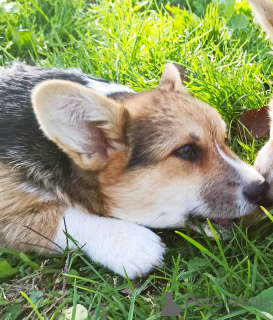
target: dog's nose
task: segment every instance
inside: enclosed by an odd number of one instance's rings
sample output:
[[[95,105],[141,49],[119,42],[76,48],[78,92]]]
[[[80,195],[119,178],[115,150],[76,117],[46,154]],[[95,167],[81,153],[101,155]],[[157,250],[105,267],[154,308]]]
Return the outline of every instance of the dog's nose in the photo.
[[[257,185],[252,185],[248,186],[246,190],[245,189],[244,194],[249,201],[253,203],[258,205],[262,198],[264,198],[268,192],[270,187],[270,186],[266,181],[261,184]]]

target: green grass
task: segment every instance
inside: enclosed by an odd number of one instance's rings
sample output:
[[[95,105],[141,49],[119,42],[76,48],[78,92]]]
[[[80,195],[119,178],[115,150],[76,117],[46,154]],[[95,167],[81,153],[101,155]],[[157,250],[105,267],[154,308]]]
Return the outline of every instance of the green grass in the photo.
[[[253,24],[250,8],[244,0],[235,4],[233,0],[218,0],[182,1],[186,10],[168,6],[167,1],[157,1],[107,0],[95,1],[73,0],[20,0],[12,1],[0,1],[0,64],[5,66],[11,61],[16,60],[45,67],[79,67],[85,72],[102,78],[125,84],[138,91],[156,87],[165,62],[172,61],[182,64],[188,72],[189,79],[188,88],[193,95],[215,107],[228,124],[231,148],[245,161],[253,163],[257,152],[265,141],[241,142],[236,133],[236,122],[242,110],[259,107],[267,104],[271,95],[270,81],[273,58],[270,52],[270,44],[258,25]],[[131,281],[116,276],[104,268],[92,262],[79,250],[72,252],[69,260],[67,282],[64,295],[62,289],[64,276],[62,272],[66,262],[67,254],[56,256],[41,257],[31,254],[27,256],[6,250],[0,250],[0,319],[61,319],[62,310],[70,308],[80,304],[87,308],[91,319],[157,319],[156,313],[164,302],[164,293],[171,290],[175,302],[183,308],[180,319],[273,319],[273,233],[270,219],[264,219],[248,229],[235,227],[231,241],[225,242],[220,239],[212,239],[186,231],[182,235],[173,231],[159,232],[169,247],[163,268],[142,279]],[[186,305],[186,298],[190,295],[199,298],[218,296],[217,303],[227,297],[270,297],[272,307],[267,309],[257,306],[199,306],[195,304]]]

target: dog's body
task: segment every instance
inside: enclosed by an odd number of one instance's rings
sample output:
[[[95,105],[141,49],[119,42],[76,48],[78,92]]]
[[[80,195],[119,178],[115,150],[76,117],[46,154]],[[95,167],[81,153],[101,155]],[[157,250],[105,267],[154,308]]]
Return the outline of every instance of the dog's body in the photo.
[[[78,70],[40,69],[16,64],[10,68],[0,70],[0,244],[16,250],[35,250],[42,252],[66,247],[64,216],[68,233],[78,241],[89,256],[118,273],[124,275],[123,267],[131,278],[149,271],[161,262],[164,250],[159,237],[141,225],[158,228],[191,226],[195,228],[193,217],[209,218],[216,223],[228,227],[233,219],[241,217],[254,209],[267,188],[264,178],[251,167],[238,159],[225,144],[226,131],[224,123],[214,109],[190,97],[181,82],[179,71],[173,64],[166,65],[158,87],[149,91],[137,93],[123,86],[92,78]],[[69,245],[72,249],[75,245],[70,241]]]
[[[273,100],[271,100],[270,105],[269,111],[269,115],[271,122],[270,139],[260,151],[257,156],[254,166],[265,178],[271,186],[270,190],[266,197],[264,205],[272,208],[273,202],[273,141]],[[273,42],[273,0],[248,0],[254,12],[256,18],[268,35],[271,41]]]

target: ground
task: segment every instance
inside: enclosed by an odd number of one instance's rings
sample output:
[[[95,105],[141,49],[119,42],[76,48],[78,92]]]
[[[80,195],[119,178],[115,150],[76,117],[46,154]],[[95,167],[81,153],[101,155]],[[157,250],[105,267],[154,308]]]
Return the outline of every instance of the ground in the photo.
[[[273,58],[270,52],[270,43],[258,25],[254,24],[250,8],[246,1],[224,0],[201,0],[175,1],[183,3],[180,8],[165,1],[103,0],[99,1],[73,0],[22,0],[12,1],[0,0],[0,64],[5,66],[12,60],[24,61],[28,64],[46,67],[79,67],[85,72],[104,79],[122,83],[138,91],[156,86],[165,63],[171,61],[182,64],[187,71],[189,79],[187,87],[193,95],[216,108],[228,124],[230,147],[245,161],[253,164],[257,151],[266,141],[243,141],[236,135],[236,122],[242,110],[260,107],[268,104],[272,89],[270,83]],[[62,319],[62,310],[81,305],[87,308],[92,319],[156,319],[165,298],[164,293],[170,291],[176,304],[183,307],[178,319],[273,319],[273,234],[270,220],[264,219],[248,229],[236,227],[232,232],[232,239],[228,242],[212,239],[182,229],[184,236],[173,231],[160,232],[169,249],[165,259],[165,266],[144,278],[132,281],[117,277],[106,269],[92,262],[79,250],[74,251],[67,260],[67,253],[57,256],[40,257],[34,254],[25,255],[0,249],[0,319]],[[187,296],[202,298],[217,296],[214,303],[187,303]],[[250,305],[246,299],[254,298],[271,300],[271,306],[266,308],[266,303]],[[62,272],[65,267],[69,275],[64,286]],[[239,303],[225,304],[225,296],[227,301],[239,298]]]

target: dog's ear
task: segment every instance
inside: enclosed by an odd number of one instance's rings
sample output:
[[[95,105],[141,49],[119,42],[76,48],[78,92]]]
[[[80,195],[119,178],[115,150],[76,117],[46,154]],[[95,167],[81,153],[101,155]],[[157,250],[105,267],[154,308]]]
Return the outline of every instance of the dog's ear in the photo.
[[[271,42],[273,42],[273,4],[272,0],[249,0],[249,2],[251,6],[255,16],[258,22],[263,28],[266,32],[270,38]]]
[[[270,126],[270,137],[272,140],[273,136],[273,100],[272,98],[269,104],[269,110]]]
[[[178,64],[169,63],[165,65],[161,78],[158,85],[158,88],[171,91],[179,91],[188,94],[187,88],[183,85],[182,81],[186,80],[185,70],[182,66]]]
[[[68,81],[58,80],[50,80],[42,83],[35,87],[32,93],[32,102],[35,113],[41,128],[47,137],[58,145],[77,165],[86,170],[99,170],[104,167],[108,159],[109,151],[125,148],[125,129],[129,114],[125,108],[112,100],[98,94],[85,86]]]

